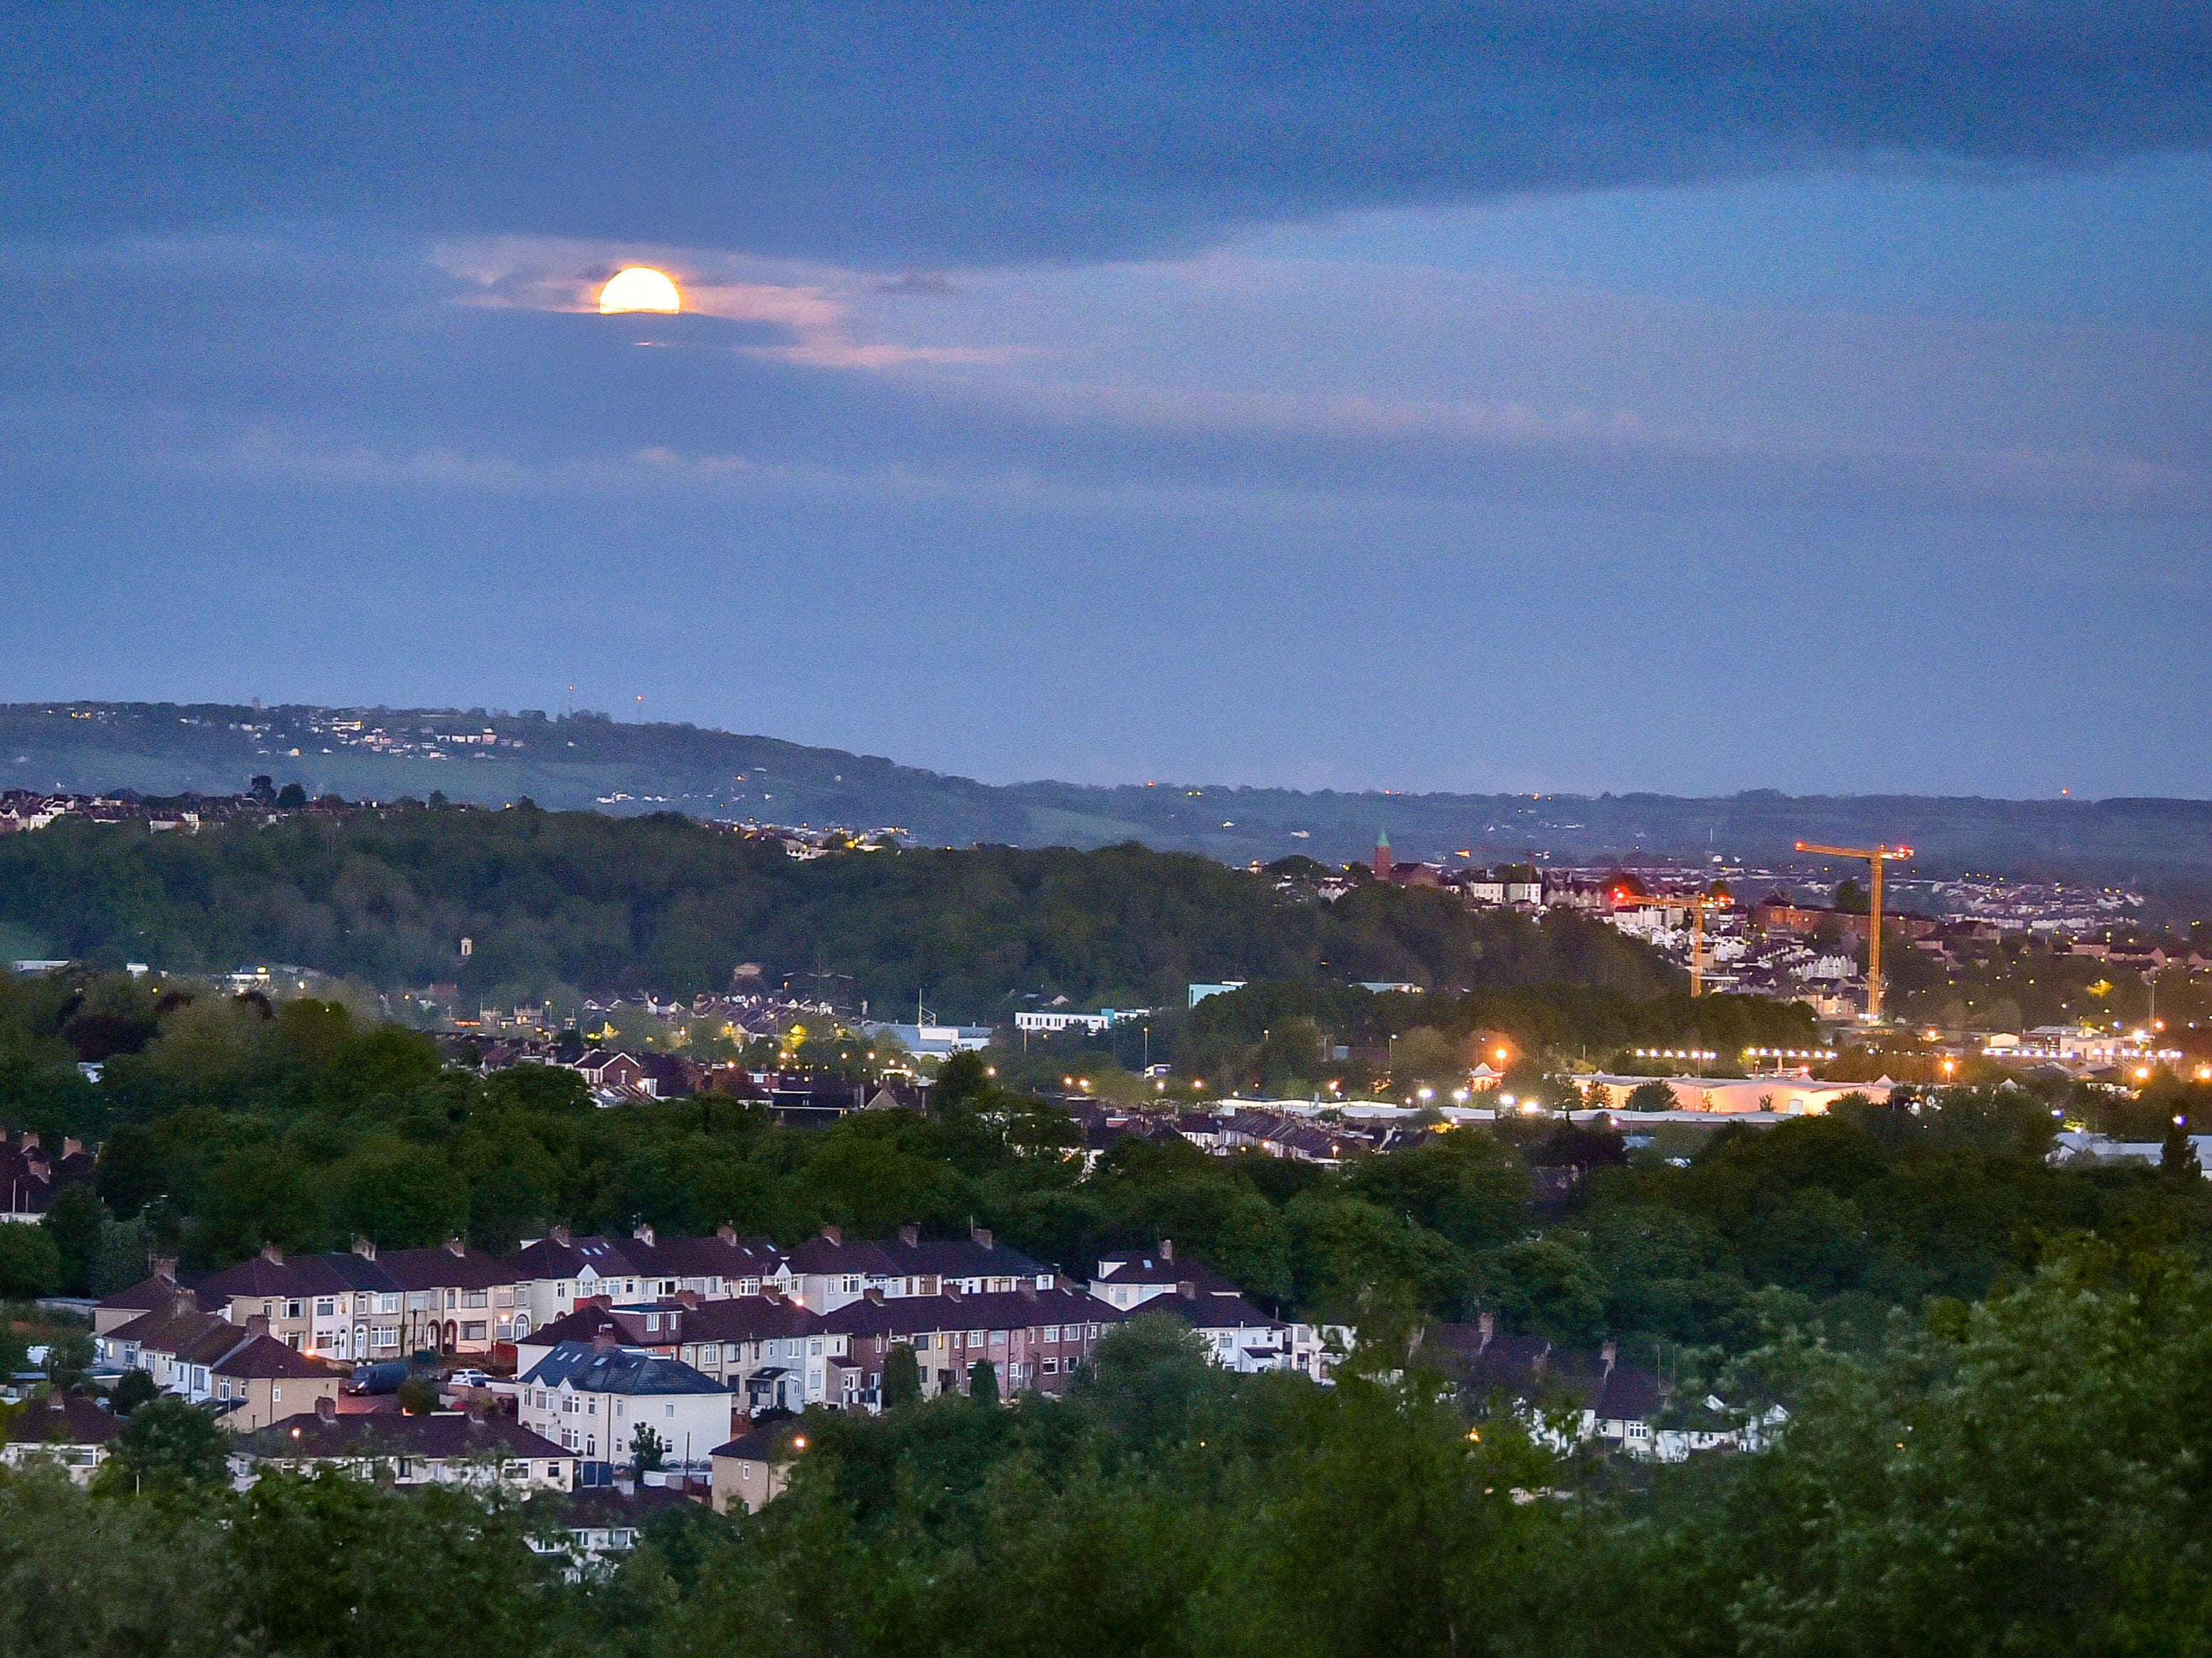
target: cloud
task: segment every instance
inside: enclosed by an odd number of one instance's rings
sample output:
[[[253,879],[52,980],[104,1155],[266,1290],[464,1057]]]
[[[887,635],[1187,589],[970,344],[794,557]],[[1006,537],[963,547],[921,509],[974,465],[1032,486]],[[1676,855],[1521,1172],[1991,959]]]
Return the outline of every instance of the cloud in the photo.
[[[432,251],[432,262],[464,283],[463,302],[486,307],[598,314],[598,290],[614,271],[631,263],[650,265],[676,279],[687,314],[764,326],[781,338],[774,343],[744,344],[738,349],[765,359],[828,369],[885,369],[916,365],[983,365],[1008,362],[1021,354],[1012,349],[943,344],[914,345],[854,338],[852,296],[857,293],[951,293],[951,285],[944,277],[909,275],[895,283],[872,283],[859,272],[787,265],[744,254],[636,244],[609,246],[562,238],[507,236],[442,242]]]
[[[896,278],[881,281],[874,284],[872,291],[884,295],[919,296],[941,296],[951,295],[959,291],[947,277],[940,273],[908,270]]]
[[[1145,9],[1034,5],[889,11],[870,5],[513,6],[478,2],[324,13],[226,7],[27,9],[0,27],[15,113],[0,169],[0,218],[58,235],[284,218],[611,240],[635,236],[892,266],[1115,256],[1204,244],[1238,223],[1522,192],[1733,177],[1819,165],[2066,168],[2212,143],[2212,10],[2192,0],[1978,0],[1776,5],[1766,0],[1520,0],[1489,6],[1200,5]]]

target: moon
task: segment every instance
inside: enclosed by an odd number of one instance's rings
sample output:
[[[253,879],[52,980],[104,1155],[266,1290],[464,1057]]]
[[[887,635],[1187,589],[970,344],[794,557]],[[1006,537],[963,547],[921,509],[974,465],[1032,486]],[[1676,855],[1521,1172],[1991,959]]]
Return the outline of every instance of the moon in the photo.
[[[606,283],[599,293],[599,309],[601,314],[639,312],[675,314],[682,309],[681,296],[673,280],[658,269],[639,266],[623,269]]]

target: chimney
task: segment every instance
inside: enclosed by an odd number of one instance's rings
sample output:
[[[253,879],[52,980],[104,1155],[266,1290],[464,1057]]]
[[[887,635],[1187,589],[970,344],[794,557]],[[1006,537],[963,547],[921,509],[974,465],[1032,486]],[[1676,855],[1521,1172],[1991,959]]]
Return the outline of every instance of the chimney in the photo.
[[[332,1396],[324,1395],[317,1398],[314,1403],[314,1413],[319,1422],[333,1422],[337,1412],[336,1400]]]
[[[1495,1318],[1492,1313],[1486,1311],[1480,1314],[1477,1322],[1480,1343],[1477,1353],[1484,1352],[1495,1338]]]
[[[602,1328],[594,1332],[592,1341],[592,1347],[594,1351],[602,1353],[615,1350],[622,1344],[612,1329]]]
[[[26,1131],[21,1137],[18,1143],[18,1149],[26,1154],[35,1150],[40,1147],[40,1140],[37,1132]]]
[[[715,1233],[716,1238],[724,1244],[733,1246],[737,1243],[738,1235],[733,1225],[726,1222],[717,1227]]]
[[[918,1246],[920,1240],[918,1225],[909,1223],[900,1227],[898,1230],[898,1235],[902,1242],[909,1247]]]
[[[1178,1281],[1176,1286],[1176,1293],[1187,1300],[1196,1300],[1196,1287],[1194,1281]]]
[[[1601,1357],[1604,1370],[1608,1375],[1615,1365],[1617,1355],[1617,1346],[1615,1341],[1608,1339],[1601,1344]]]
[[[260,1252],[261,1257],[271,1264],[280,1265],[283,1264],[283,1253],[280,1247],[273,1243],[264,1243]]]
[[[378,1253],[374,1241],[365,1237],[356,1237],[351,1243],[351,1253],[368,1261],[374,1261]]]
[[[984,1250],[994,1249],[994,1236],[990,1229],[971,1226],[971,1240]]]
[[[649,1248],[655,1247],[655,1231],[650,1223],[641,1222],[633,1228],[633,1238],[642,1242]]]
[[[842,1247],[842,1228],[834,1224],[824,1224],[821,1229],[821,1236],[834,1246]]]
[[[878,1286],[871,1286],[863,1290],[863,1298],[872,1305],[881,1306],[885,1303],[885,1298],[883,1289]]]
[[[1171,1240],[1163,1239],[1158,1245],[1158,1255],[1162,1260],[1171,1263],[1174,1259],[1174,1248]]]
[[[697,1310],[703,1299],[700,1292],[693,1290],[683,1290],[678,1292],[673,1299],[677,1305],[689,1310]]]
[[[58,1413],[64,1412],[66,1408],[66,1395],[58,1387],[50,1387],[46,1395],[48,1408],[52,1411]]]
[[[556,1225],[550,1229],[550,1235],[556,1244],[564,1248],[571,1247],[571,1236],[569,1228],[565,1225]]]
[[[172,1316],[179,1318],[197,1313],[198,1309],[196,1295],[191,1290],[181,1290],[173,1298],[171,1308]]]
[[[152,1275],[156,1278],[173,1282],[176,1275],[178,1262],[176,1258],[153,1257],[151,1260]]]
[[[81,1155],[83,1149],[82,1142],[77,1138],[65,1137],[61,1143],[64,1159]]]
[[[250,1338],[266,1336],[270,1329],[270,1320],[265,1314],[256,1314],[248,1316],[244,1328]]]
[[[761,1292],[762,1298],[772,1305],[781,1305],[784,1300],[783,1291],[772,1283],[763,1283]]]
[[[457,1235],[449,1238],[444,1246],[448,1253],[457,1258],[464,1258],[466,1253],[466,1245],[461,1237]]]

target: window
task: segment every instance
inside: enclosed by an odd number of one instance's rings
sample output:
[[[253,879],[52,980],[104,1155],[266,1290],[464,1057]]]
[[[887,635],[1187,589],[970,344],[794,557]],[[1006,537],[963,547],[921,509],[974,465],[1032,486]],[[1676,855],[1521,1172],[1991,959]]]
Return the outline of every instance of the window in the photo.
[[[1002,1347],[1007,1345],[1008,1332],[994,1330],[989,1336],[989,1342],[992,1346]]]
[[[617,1399],[616,1403],[616,1414],[617,1417],[626,1417],[626,1401]]]
[[[1042,1361],[1043,1374],[1053,1375],[1058,1374],[1059,1367],[1059,1361],[1056,1357],[1046,1356]]]
[[[430,1304],[428,1292],[416,1291],[408,1293],[407,1308],[410,1312],[420,1312],[427,1309]]]
[[[489,1306],[489,1292],[483,1289],[464,1291],[461,1299],[461,1305],[465,1308],[483,1308]]]
[[[286,1304],[286,1318],[293,1320],[296,1320],[303,1316],[302,1309],[303,1304],[300,1300],[289,1300]]]
[[[1043,1328],[1042,1339],[1049,1344],[1060,1340],[1059,1326],[1048,1326]]]
[[[970,1331],[968,1335],[967,1344],[969,1348],[980,1348],[983,1346],[985,1338],[983,1331]]]
[[[319,1317],[328,1318],[335,1315],[335,1305],[333,1298],[322,1298],[316,1302],[316,1313]]]
[[[665,1419],[673,1419],[676,1414],[676,1406],[671,1402],[665,1406],[664,1415]]]
[[[703,1345],[700,1350],[700,1362],[708,1365],[719,1365],[720,1359],[720,1344],[709,1343]]]
[[[482,1342],[487,1339],[487,1325],[484,1321],[464,1322],[461,1327],[461,1338],[465,1341]]]
[[[569,1298],[571,1293],[569,1283],[562,1283],[556,1286],[556,1294],[558,1297],[564,1299]]]
[[[822,1355],[823,1350],[822,1339],[817,1338],[811,1340],[810,1346],[810,1352],[811,1356],[818,1356]]]
[[[281,1403],[283,1399],[283,1391],[281,1384],[272,1385],[271,1394],[271,1403]]]
[[[385,1293],[376,1298],[376,1312],[387,1314],[397,1313],[399,1309],[399,1298],[397,1293]]]

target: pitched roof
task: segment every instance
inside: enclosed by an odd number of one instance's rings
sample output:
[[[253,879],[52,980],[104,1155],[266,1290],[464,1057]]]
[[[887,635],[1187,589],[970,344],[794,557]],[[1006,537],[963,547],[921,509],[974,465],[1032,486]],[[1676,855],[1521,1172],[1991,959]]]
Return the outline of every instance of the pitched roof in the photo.
[[[1223,1295],[1212,1293],[1184,1295],[1180,1293],[1157,1296],[1130,1310],[1127,1316],[1138,1317],[1163,1312],[1187,1321],[1197,1329],[1280,1329],[1285,1327],[1272,1316],[1235,1294]]]
[[[281,1458],[342,1458],[385,1452],[429,1458],[572,1459],[576,1454],[503,1417],[473,1417],[463,1412],[438,1412],[420,1416],[388,1412],[321,1417],[311,1412],[291,1416],[252,1436],[246,1447],[250,1455]]]
[[[116,1437],[123,1425],[111,1411],[91,1400],[63,1394],[52,1394],[35,1399],[0,1422],[0,1441],[20,1444],[102,1444]]]
[[[685,1314],[679,1326],[684,1341],[750,1341],[809,1335],[829,1328],[822,1315],[789,1300],[763,1296],[710,1301]]]
[[[333,1367],[304,1355],[266,1333],[253,1332],[233,1345],[210,1366],[214,1374],[237,1379],[335,1379],[340,1373]]]
[[[1183,1283],[1190,1283],[1202,1294],[1238,1294],[1236,1286],[1202,1263],[1193,1259],[1176,1259],[1154,1250],[1101,1256],[1096,1281],[1111,1285],[1172,1286]]]
[[[764,1424],[717,1447],[708,1454],[710,1457],[768,1462],[787,1459],[793,1454],[788,1442],[795,1425],[787,1420]]]
[[[904,1337],[924,1332],[959,1330],[1024,1329],[1051,1324],[1121,1321],[1130,1315],[1073,1289],[1057,1287],[1031,1291],[856,1300],[822,1317],[821,1327],[825,1332],[861,1336]]]
[[[196,1288],[198,1275],[192,1275],[189,1283],[183,1277],[156,1274],[101,1299],[98,1304],[102,1308],[143,1311],[172,1308],[181,1294],[190,1291],[204,1310],[211,1311],[213,1308],[198,1298]]]
[[[170,1305],[156,1308],[109,1332],[106,1340],[135,1344],[160,1352],[179,1354],[216,1328],[237,1332],[238,1326],[232,1326],[216,1314],[187,1308],[180,1310],[173,1300]]]
[[[622,1348],[597,1349],[586,1343],[563,1341],[521,1380],[527,1385],[551,1387],[565,1382],[577,1391],[629,1395],[684,1395],[727,1393],[728,1387],[680,1361]]]

